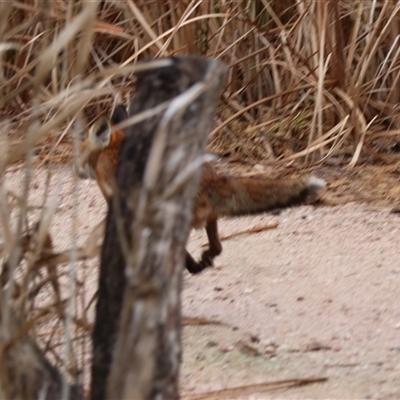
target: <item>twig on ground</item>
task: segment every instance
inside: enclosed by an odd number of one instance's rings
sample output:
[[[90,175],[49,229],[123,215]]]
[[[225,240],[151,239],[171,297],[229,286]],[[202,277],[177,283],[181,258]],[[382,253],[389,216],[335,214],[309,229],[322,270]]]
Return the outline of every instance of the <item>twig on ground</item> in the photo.
[[[275,390],[292,388],[311,384],[324,382],[329,379],[326,377],[311,377],[309,378],[289,379],[260,383],[262,384],[256,384],[248,385],[208,392],[192,395],[184,395],[181,397],[192,400],[216,400],[230,398],[230,399],[241,398],[252,395],[252,394]]]
[[[252,228],[247,229],[243,231],[233,233],[225,236],[221,236],[220,239],[222,241],[230,239],[239,236],[247,234],[258,233],[267,230],[274,229],[278,227],[279,223],[275,222],[277,223],[273,223],[261,226],[257,226]],[[206,247],[210,244],[208,242],[202,244],[201,247]]]

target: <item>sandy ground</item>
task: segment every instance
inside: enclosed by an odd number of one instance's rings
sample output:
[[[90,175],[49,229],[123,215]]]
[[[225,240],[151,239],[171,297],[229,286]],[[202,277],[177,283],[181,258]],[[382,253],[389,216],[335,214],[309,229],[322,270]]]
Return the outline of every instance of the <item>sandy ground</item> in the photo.
[[[400,265],[398,259],[400,244],[398,216],[389,213],[387,209],[379,210],[363,205],[349,204],[330,208],[302,207],[286,211],[277,218],[265,216],[226,221],[221,224],[221,233],[226,234],[278,218],[279,224],[277,229],[233,239],[224,243],[224,252],[217,260],[215,269],[194,277],[186,276],[183,300],[184,315],[201,316],[225,323],[227,326],[189,326],[184,329],[184,362],[182,372],[182,385],[186,393],[204,391],[285,379],[320,377],[329,378],[326,382],[278,392],[259,394],[251,398],[316,398],[321,399],[400,398]],[[196,232],[190,243],[190,249],[196,249],[203,241]]]
[[[183,298],[183,313],[186,323],[183,332],[184,349],[181,382],[183,398],[237,398],[260,399],[278,398],[287,399],[309,398],[316,399],[400,399],[400,273],[399,253],[400,245],[400,215],[391,213],[398,192],[397,179],[390,188],[392,196],[387,202],[382,190],[373,198],[361,203],[347,203],[359,182],[358,175],[338,186],[339,177],[321,171],[331,184],[327,194],[328,204],[345,203],[339,205],[305,206],[283,211],[279,216],[265,215],[220,221],[220,231],[223,236],[255,226],[278,222],[278,227],[255,234],[244,235],[223,242],[223,254],[216,259],[215,267],[197,276],[190,276],[185,270]],[[50,227],[58,251],[71,246],[73,234],[71,226],[74,214],[81,242],[105,213],[104,201],[94,182],[78,181],[75,190],[71,172],[65,165],[55,168],[49,194],[60,193],[60,206]],[[204,392],[260,383],[302,378],[327,378],[324,382],[276,391],[256,389],[202,397]],[[40,204],[45,188],[45,172],[36,169],[31,187],[31,201]],[[17,169],[7,174],[6,185],[18,193],[21,189],[23,172]],[[206,237],[201,231],[191,233],[189,249],[198,256]],[[96,266],[90,262],[86,270],[87,287],[93,287],[96,281]],[[389,179],[394,182],[395,178],[391,170]],[[342,201],[332,201],[339,198],[349,197]],[[77,202],[74,208],[73,193]],[[357,187],[358,196],[362,188]]]

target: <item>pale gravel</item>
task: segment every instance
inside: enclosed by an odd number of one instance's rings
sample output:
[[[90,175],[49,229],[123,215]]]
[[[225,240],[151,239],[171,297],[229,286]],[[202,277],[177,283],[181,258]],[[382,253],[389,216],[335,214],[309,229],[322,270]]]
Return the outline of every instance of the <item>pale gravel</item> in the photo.
[[[279,216],[264,215],[221,220],[220,233],[228,234],[276,221],[280,223],[276,229],[234,238],[223,242],[224,251],[216,260],[215,267],[197,276],[184,273],[183,312],[184,317],[201,317],[226,323],[228,326],[185,326],[184,331],[184,360],[181,377],[182,390],[187,398],[189,394],[247,384],[291,378],[310,377],[328,377],[328,382],[277,392],[255,393],[251,398],[319,398],[350,399],[369,398],[400,399],[400,264],[399,260],[400,238],[400,217],[396,214],[390,214],[389,209],[362,204],[348,204],[329,208],[306,206],[283,211]],[[71,220],[75,212],[79,234],[77,243],[82,244],[92,228],[103,218],[106,208],[96,183],[88,181],[77,181],[75,209],[72,193],[74,185],[73,173],[65,166],[56,166],[49,194],[60,190],[60,207],[50,228],[58,251],[70,248],[72,241]],[[34,172],[30,202],[40,204],[43,194],[46,175],[42,168]],[[256,345],[263,354],[256,357],[241,353],[235,346],[238,340],[247,340],[251,335],[260,341]],[[6,186],[17,192],[21,191],[22,169],[6,174]],[[199,245],[205,242],[204,231],[191,233],[189,248],[198,257],[200,253]],[[87,262],[86,285],[91,293],[96,284],[96,264]],[[308,345],[315,342],[328,346],[328,350],[306,351]],[[264,354],[263,349],[276,348],[273,358]]]

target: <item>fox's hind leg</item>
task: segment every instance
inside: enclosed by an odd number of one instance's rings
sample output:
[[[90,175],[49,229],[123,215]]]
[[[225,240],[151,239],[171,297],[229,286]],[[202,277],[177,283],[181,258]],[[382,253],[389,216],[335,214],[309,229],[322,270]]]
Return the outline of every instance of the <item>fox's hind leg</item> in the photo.
[[[219,239],[218,230],[217,220],[213,220],[211,221],[207,221],[205,229],[206,231],[209,243],[209,248],[202,253],[201,262],[206,266],[213,266],[213,259],[217,256],[221,254],[222,250],[222,245]]]
[[[202,270],[206,268],[207,267],[203,265],[202,262],[198,262],[194,260],[194,258],[190,255],[188,251],[186,251],[186,269],[187,269],[189,273],[194,274],[200,273]]]
[[[186,250],[186,267],[189,272],[193,274],[196,274],[213,265],[213,259],[217,256],[222,253],[222,245],[219,239],[218,232],[217,220],[213,220],[211,221],[207,221],[206,226],[206,231],[209,243],[209,248],[202,253],[201,261],[196,262],[190,254]]]

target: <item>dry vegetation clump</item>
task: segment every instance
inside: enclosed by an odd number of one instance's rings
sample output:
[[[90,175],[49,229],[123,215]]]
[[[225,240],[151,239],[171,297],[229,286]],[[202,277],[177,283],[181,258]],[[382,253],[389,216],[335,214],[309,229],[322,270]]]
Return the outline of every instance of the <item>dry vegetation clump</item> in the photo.
[[[212,150],[245,161],[318,164],[340,154],[350,167],[361,161],[398,161],[400,125],[398,106],[400,100],[399,69],[400,3],[391,1],[242,0],[238,1],[138,0],[105,1],[97,2],[56,0],[38,1],[0,1],[0,103],[1,161],[0,208],[2,232],[1,315],[1,357],[6,357],[21,337],[47,331],[46,339],[36,337],[35,345],[61,370],[68,372],[68,379],[84,385],[88,382],[81,376],[88,359],[83,357],[92,321],[88,313],[92,300],[84,296],[77,268],[79,261],[97,253],[97,247],[90,245],[84,250],[71,243],[72,251],[55,254],[48,231],[58,207],[57,196],[51,197],[45,189],[42,198],[35,206],[27,201],[35,165],[47,165],[50,182],[54,165],[61,161],[70,163],[72,156],[76,156],[80,137],[94,118],[107,113],[119,102],[129,103],[134,87],[133,72],[138,61],[172,55],[193,54],[218,58],[229,66],[228,76],[209,145]],[[5,171],[17,162],[26,169],[20,193],[10,193],[4,185]],[[0,386],[4,388],[11,377],[6,367],[0,369]],[[86,299],[77,307],[72,299]],[[78,226],[72,226],[75,235],[79,235]]]
[[[398,135],[397,104],[399,100],[398,67],[400,16],[397,2],[260,0],[190,2],[186,1],[135,1],[127,0],[118,2],[99,2],[94,20],[85,20],[84,2],[8,2],[2,6],[2,117],[7,116],[12,125],[8,130],[15,132],[14,139],[18,141],[36,117],[42,122],[53,120],[61,107],[69,112],[69,117],[59,118],[58,130],[37,135],[41,142],[47,140],[46,153],[51,149],[51,140],[68,148],[68,132],[78,115],[85,116],[80,123],[84,126],[99,114],[107,113],[116,101],[129,101],[134,83],[131,74],[122,68],[134,64],[139,60],[177,54],[194,54],[219,58],[228,65],[230,69],[216,123],[210,138],[210,148],[250,160],[297,158],[317,162],[344,151],[352,166],[361,158],[371,156],[391,161],[387,154]],[[69,106],[77,97],[82,101],[72,110]],[[73,22],[78,13],[81,20]]]

